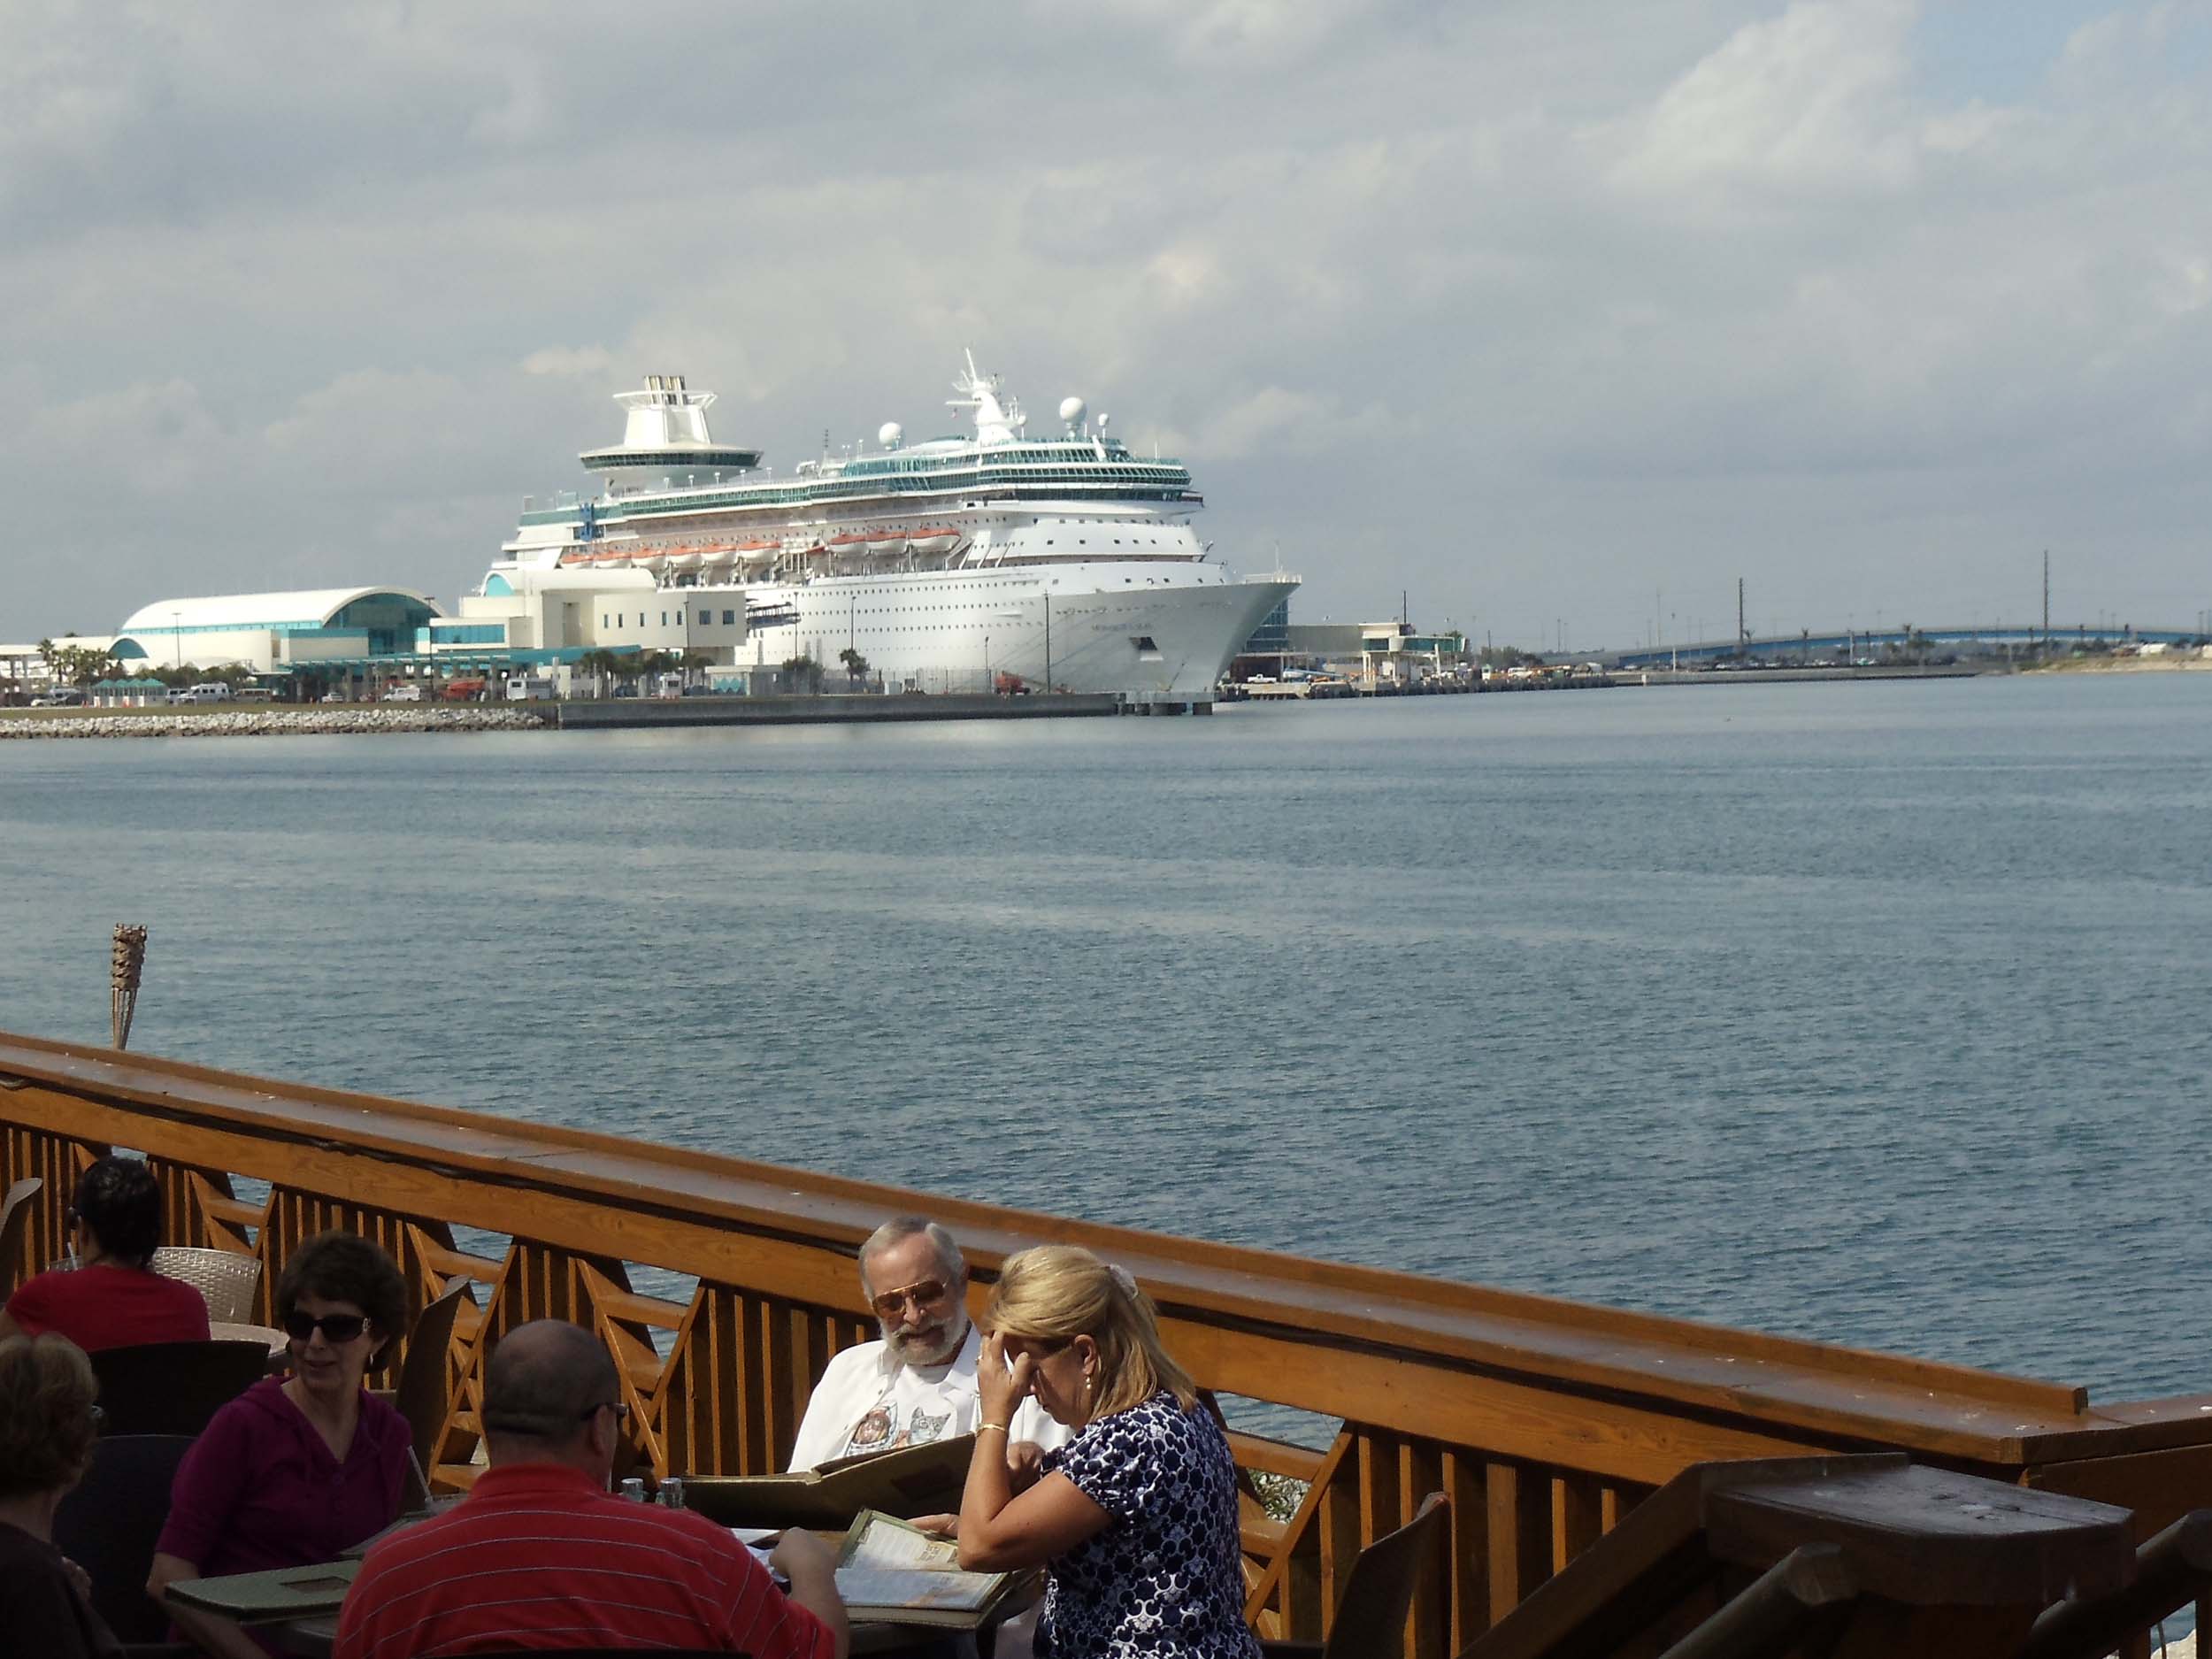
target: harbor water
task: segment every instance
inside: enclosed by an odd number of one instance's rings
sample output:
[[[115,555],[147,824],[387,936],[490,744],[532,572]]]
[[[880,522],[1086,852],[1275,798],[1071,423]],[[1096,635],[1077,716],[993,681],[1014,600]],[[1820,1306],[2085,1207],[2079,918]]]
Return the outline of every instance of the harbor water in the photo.
[[[2212,1074],[2212,676],[2170,674],[1640,690],[1226,709],[1212,718],[864,728],[0,744],[0,1027],[102,1042],[110,924],[151,928],[134,1049],[587,1127],[1056,1211],[2085,1382],[2105,1399],[2204,1388],[2211,1254],[2198,1146]]]

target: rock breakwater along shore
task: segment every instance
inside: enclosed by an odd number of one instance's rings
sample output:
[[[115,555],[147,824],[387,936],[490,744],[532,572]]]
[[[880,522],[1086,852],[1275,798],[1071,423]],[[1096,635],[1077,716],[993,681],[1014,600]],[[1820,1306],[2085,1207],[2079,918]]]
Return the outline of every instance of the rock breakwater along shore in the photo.
[[[551,729],[550,717],[535,709],[404,707],[387,709],[280,709],[265,707],[223,711],[134,711],[49,718],[14,716],[0,719],[0,739],[138,738],[440,732],[466,732]]]

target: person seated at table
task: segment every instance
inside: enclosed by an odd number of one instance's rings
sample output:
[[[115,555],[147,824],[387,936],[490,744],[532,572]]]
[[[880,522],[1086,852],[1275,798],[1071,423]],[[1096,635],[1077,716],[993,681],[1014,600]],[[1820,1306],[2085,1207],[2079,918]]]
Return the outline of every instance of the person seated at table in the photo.
[[[195,1286],[152,1272],[150,1261],[160,1242],[161,1198],[156,1178],[142,1160],[109,1155],[92,1163],[79,1179],[66,1215],[79,1266],[41,1272],[17,1289],[0,1315],[0,1337],[56,1333],[86,1351],[145,1343],[208,1340],[211,1333],[207,1303]]]
[[[830,1546],[802,1530],[787,1532],[770,1558],[792,1586],[787,1596],[732,1532],[694,1513],[624,1500],[607,1490],[626,1413],[612,1356],[591,1332],[557,1320],[524,1324],[499,1342],[488,1362],[482,1413],[490,1465],[452,1510],[402,1530],[372,1548],[343,1604],[333,1659],[411,1659],[485,1650],[568,1647],[714,1647],[765,1659],[844,1659],[849,1635]]]
[[[984,1416],[956,1528],[962,1566],[988,1571],[1044,1566],[1048,1576],[1035,1650],[1051,1659],[1093,1659],[1136,1653],[1176,1659],[1258,1659],[1260,1649],[1245,1620],[1235,1464],[1222,1427],[1160,1342],[1153,1305],[1130,1275],[1078,1246],[1039,1246],[1007,1259],[989,1302],[979,1377]],[[1040,1479],[1017,1496],[995,1445],[1022,1401],[1033,1398],[1075,1434],[1043,1457]]]
[[[288,1261],[276,1288],[276,1317],[288,1338],[291,1375],[258,1382],[217,1413],[177,1469],[168,1518],[157,1543],[147,1590],[157,1599],[176,1581],[326,1563],[389,1525],[399,1514],[411,1448],[411,1427],[395,1409],[365,1392],[363,1378],[407,1326],[405,1285],[391,1258],[373,1241],[342,1232],[326,1232],[302,1244]],[[186,1635],[224,1659],[261,1659],[265,1649],[229,1621],[171,1602],[171,1617]]]
[[[855,1345],[834,1355],[808,1401],[788,1468],[800,1471],[847,1457],[918,1445],[971,1432],[980,1420],[976,1374],[981,1339],[966,1312],[968,1270],[956,1240],[943,1226],[918,1217],[901,1217],[885,1223],[864,1243],[859,1255],[860,1282],[882,1330],[882,1340]],[[1065,1440],[1065,1431],[1028,1402],[1012,1425],[1014,1445],[1000,1449],[1020,1468],[1033,1467],[1040,1452]]]
[[[58,1334],[0,1339],[0,1654],[37,1655],[42,1659],[87,1659],[121,1652],[116,1638],[88,1604],[81,1574],[52,1546],[52,1527],[58,1506],[90,1465],[96,1433],[96,1379],[82,1350]]]

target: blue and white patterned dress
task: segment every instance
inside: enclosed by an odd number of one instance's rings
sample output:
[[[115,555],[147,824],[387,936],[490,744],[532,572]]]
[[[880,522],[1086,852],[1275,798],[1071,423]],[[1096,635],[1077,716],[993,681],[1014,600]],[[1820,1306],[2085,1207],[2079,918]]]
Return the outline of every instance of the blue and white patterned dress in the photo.
[[[1256,1659],[1260,1650],[1245,1621],[1234,1462],[1221,1428],[1202,1405],[1186,1412],[1166,1391],[1086,1426],[1070,1443],[1046,1454],[1041,1469],[1062,1473],[1112,1518],[1108,1527],[1051,1562],[1036,1648],[1041,1659]]]

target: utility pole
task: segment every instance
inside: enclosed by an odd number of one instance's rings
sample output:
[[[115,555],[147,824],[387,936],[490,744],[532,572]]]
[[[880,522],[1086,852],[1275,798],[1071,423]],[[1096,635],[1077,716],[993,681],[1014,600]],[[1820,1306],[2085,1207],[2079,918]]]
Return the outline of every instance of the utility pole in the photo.
[[[2043,642],[2047,645],[2050,634],[2050,565],[2049,553],[2047,548],[2043,554],[2043,581],[2042,628]]]
[[[1745,580],[1740,576],[1738,584],[1739,614],[1738,638],[1738,657],[1744,656],[1748,636],[1745,623]]]

